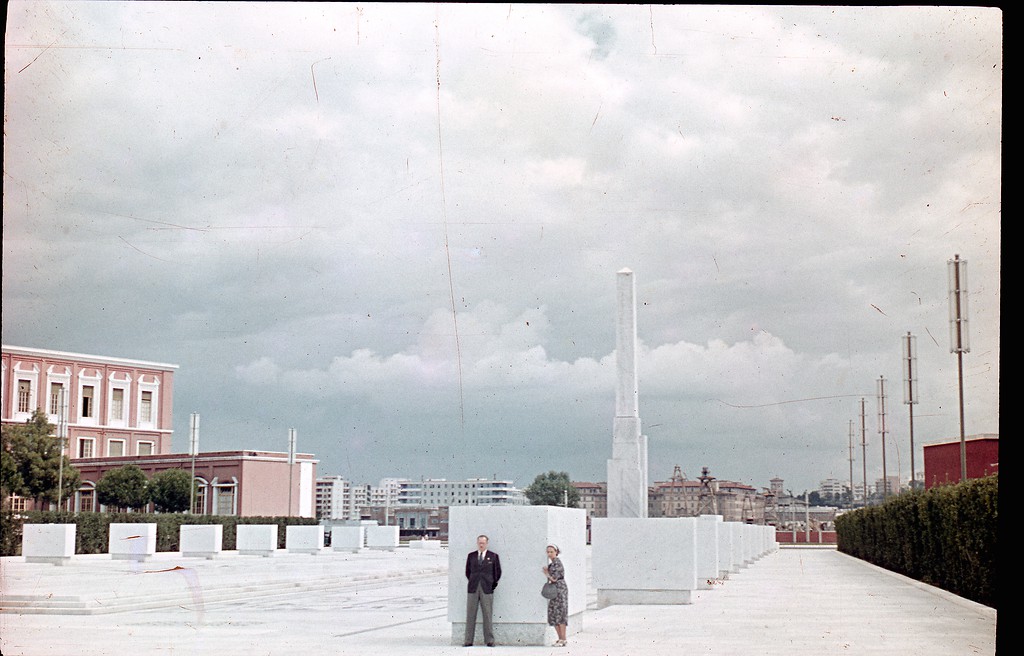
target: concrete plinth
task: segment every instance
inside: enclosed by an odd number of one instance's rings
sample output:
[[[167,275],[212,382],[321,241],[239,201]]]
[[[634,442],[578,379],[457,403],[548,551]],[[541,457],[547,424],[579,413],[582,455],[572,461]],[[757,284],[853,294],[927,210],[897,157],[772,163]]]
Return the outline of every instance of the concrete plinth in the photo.
[[[366,526],[366,544],[367,548],[377,550],[395,550],[399,544],[399,526]]]
[[[361,551],[365,545],[365,526],[334,526],[331,531],[331,546],[334,551],[349,552],[355,553]]]
[[[236,528],[236,548],[239,555],[254,555],[264,557],[270,557],[276,554],[278,540],[278,525],[274,524],[269,525],[239,524]]]
[[[111,523],[109,527],[109,552],[113,560],[120,560],[144,561],[156,554],[156,523]]]
[[[699,515],[697,519],[697,544],[696,573],[698,584],[698,589],[713,589],[720,579],[719,551],[719,530],[723,522],[723,517],[719,515]]]
[[[48,563],[58,565],[62,565],[68,562],[75,553],[76,535],[76,524],[27,524],[23,526],[22,541],[22,553],[26,562],[35,563]]]
[[[597,606],[601,608],[611,605],[665,604],[692,604],[692,594],[697,588],[697,522],[696,518],[592,518],[592,584],[597,590]]]
[[[323,550],[324,544],[324,525],[291,525],[286,527],[286,548],[289,553],[304,553],[313,555],[317,555]]]
[[[179,547],[183,557],[198,557],[212,559],[222,552],[223,544],[223,525],[219,524],[203,525],[192,525],[184,524],[179,527]]]
[[[548,645],[556,639],[554,628],[547,625],[547,601],[540,594],[545,578],[541,568],[547,564],[546,546],[553,543],[559,547],[569,593],[567,635],[580,632],[587,601],[586,560],[586,516],[584,510],[543,506],[453,507],[449,519],[449,543],[448,619],[452,627],[451,644],[461,645],[464,639],[467,601],[466,556],[476,550],[476,536],[483,534],[489,536],[489,549],[499,555],[503,574],[494,594],[493,627],[496,645]],[[482,618],[477,618],[475,644],[484,645]]]
[[[442,544],[440,540],[433,540],[423,539],[421,540],[411,540],[408,545],[411,549],[438,550],[441,548]]]

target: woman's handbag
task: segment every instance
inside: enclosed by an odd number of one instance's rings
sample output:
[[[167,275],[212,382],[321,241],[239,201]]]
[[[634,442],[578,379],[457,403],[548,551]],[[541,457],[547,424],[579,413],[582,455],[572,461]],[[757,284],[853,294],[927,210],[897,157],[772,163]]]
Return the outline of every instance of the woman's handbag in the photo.
[[[541,594],[544,598],[549,599],[553,599],[557,596],[558,592],[558,587],[556,583],[550,582],[546,582],[543,586]]]

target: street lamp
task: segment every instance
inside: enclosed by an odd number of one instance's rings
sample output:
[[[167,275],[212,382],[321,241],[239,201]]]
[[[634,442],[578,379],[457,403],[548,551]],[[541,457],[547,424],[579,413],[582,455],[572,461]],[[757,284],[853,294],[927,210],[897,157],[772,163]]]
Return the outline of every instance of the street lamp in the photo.
[[[60,446],[59,474],[57,492],[57,511],[61,510],[63,487],[63,473],[64,453],[66,448],[68,425],[68,405],[65,385],[61,385],[58,392],[58,418],[57,433]]]
[[[189,514],[194,514],[195,509],[194,505],[195,497],[195,465],[199,444],[199,436],[200,416],[197,412],[190,415],[190,442],[189,451],[191,458],[190,503],[189,510]]]
[[[887,498],[888,492],[888,487],[886,463],[886,444],[885,437],[887,432],[886,423],[885,398],[885,381],[884,376],[881,376],[877,382],[878,420],[878,431],[881,435],[882,461],[883,501]]]
[[[918,393],[916,342],[916,337],[908,331],[902,341],[903,348],[904,370],[903,402],[909,406],[909,419],[911,486],[912,491],[916,489],[913,406],[919,402]]]
[[[293,472],[295,460],[295,454],[297,434],[296,429],[292,428],[289,431],[289,449],[288,454],[289,476],[289,490],[288,513],[288,517],[291,517],[292,513],[292,498]]]
[[[950,353],[957,353],[958,367],[959,410],[961,451],[961,482],[967,478],[965,432],[964,421],[963,353],[970,351],[969,344],[967,310],[968,301],[967,288],[967,260],[962,260],[957,253],[952,260],[948,260],[950,337]]]

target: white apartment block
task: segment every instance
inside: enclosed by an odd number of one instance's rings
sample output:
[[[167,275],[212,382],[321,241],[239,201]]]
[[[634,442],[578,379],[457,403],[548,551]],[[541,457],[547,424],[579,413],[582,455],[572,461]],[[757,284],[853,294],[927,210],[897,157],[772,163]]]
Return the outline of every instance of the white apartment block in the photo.
[[[370,504],[371,494],[371,485],[357,485],[340,476],[325,476],[316,478],[316,516],[320,519],[357,520],[361,519],[361,509]]]
[[[464,480],[450,481],[446,479],[424,479],[420,481],[405,480],[400,482],[398,501],[399,505],[438,506],[477,505],[529,505],[524,492],[513,485],[513,481],[478,478]]]
[[[833,478],[829,478],[821,481],[819,485],[819,494],[825,495],[843,496],[847,491],[849,486],[837,479]]]

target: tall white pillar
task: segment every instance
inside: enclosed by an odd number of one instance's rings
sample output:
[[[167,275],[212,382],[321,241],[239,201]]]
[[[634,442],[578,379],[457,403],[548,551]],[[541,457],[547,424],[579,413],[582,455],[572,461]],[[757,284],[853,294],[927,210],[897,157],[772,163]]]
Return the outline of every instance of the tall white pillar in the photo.
[[[637,329],[634,279],[632,270],[624,269],[617,273],[616,373],[616,412],[613,424],[612,458],[607,462],[608,479],[607,502],[608,518],[646,518],[648,513],[647,462],[647,438],[642,435],[639,415],[636,348],[637,344]]]

